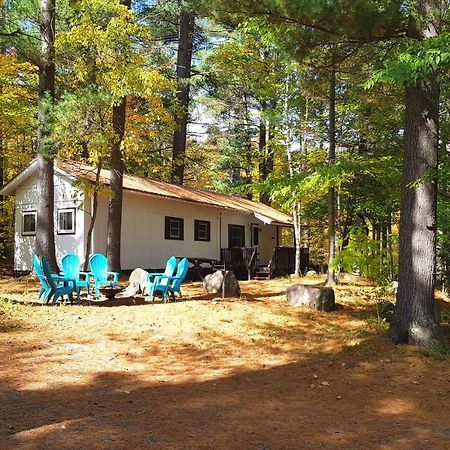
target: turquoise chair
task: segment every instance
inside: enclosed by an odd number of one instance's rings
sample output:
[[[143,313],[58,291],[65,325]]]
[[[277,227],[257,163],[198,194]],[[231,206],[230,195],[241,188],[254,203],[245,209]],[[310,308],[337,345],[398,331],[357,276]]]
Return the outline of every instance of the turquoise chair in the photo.
[[[73,279],[75,283],[77,290],[77,297],[79,298],[81,288],[86,288],[88,296],[90,293],[90,274],[86,272],[80,272],[80,260],[78,256],[74,254],[70,253],[63,257],[62,261],[62,265],[63,273],[66,278]]]
[[[51,292],[46,301],[50,301],[53,296],[53,302],[51,303],[55,304],[59,298],[64,299],[64,295],[67,295],[71,304],[73,301],[73,296],[72,294],[77,292],[76,289],[75,280],[72,280],[66,277],[59,276],[51,273],[49,265],[47,259],[44,257],[42,257],[41,264],[43,273],[47,283],[51,287]]]
[[[38,257],[34,253],[33,258],[33,266],[35,274],[38,278],[41,284],[41,288],[38,296],[38,300],[42,299],[45,304],[53,294],[53,290],[49,283],[48,283],[43,271]]]
[[[147,290],[148,294],[152,299],[153,302],[157,290],[163,292],[163,302],[165,302],[165,297],[168,291],[169,277],[173,277],[175,271],[177,267],[177,261],[175,256],[171,256],[168,260],[166,264],[165,271],[162,273],[149,273],[147,276]]]
[[[107,271],[107,258],[102,254],[93,254],[89,259],[89,263],[93,280],[95,297],[99,297],[99,287],[104,286],[114,286],[118,283],[119,273],[115,272],[111,272]]]
[[[183,258],[179,263],[175,276],[170,278],[169,282],[168,290],[172,296],[173,300],[175,300],[175,293],[178,293],[181,299],[183,298],[181,290],[181,286],[186,276],[189,267],[189,263],[187,259]]]

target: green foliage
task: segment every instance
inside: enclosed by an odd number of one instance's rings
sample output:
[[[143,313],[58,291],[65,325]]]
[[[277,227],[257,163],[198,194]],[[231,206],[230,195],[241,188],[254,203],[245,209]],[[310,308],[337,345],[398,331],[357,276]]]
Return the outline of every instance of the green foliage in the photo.
[[[431,74],[445,71],[450,68],[450,33],[443,33],[439,35],[422,41],[409,38],[405,38],[397,42],[395,51],[391,51],[388,58],[384,61],[384,67],[376,71],[366,84],[369,89],[381,81],[392,81],[407,85],[415,85],[418,79],[425,78]]]
[[[333,266],[335,270],[351,273],[356,272],[360,273],[363,277],[377,281],[382,284],[386,284],[390,278],[390,256],[387,248],[383,248],[381,242],[370,238],[362,227],[355,226],[350,231],[348,245],[338,253],[333,262]]]

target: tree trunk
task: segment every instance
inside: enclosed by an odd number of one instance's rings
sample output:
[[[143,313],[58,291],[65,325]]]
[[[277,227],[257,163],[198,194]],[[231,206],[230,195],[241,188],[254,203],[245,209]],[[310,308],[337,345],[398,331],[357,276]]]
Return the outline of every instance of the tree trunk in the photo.
[[[294,275],[298,277],[301,273],[301,206],[300,202],[295,201],[293,205],[293,213],[294,235],[295,255],[294,270]]]
[[[173,148],[172,165],[171,182],[178,184],[183,185],[184,178],[186,146],[189,103],[189,79],[191,71],[192,56],[193,38],[195,22],[195,12],[186,10],[181,6],[179,21],[179,39],[177,59],[177,71],[178,88],[177,97],[179,104],[180,111],[177,115],[176,120],[176,127],[173,138]]]
[[[250,111],[248,94],[244,93],[244,119],[245,141],[245,180],[247,185],[250,186],[252,183],[252,170],[253,166],[252,151],[252,137],[251,126]],[[246,199],[252,200],[253,197],[250,189],[246,195]]]
[[[124,167],[121,146],[124,136],[125,130],[126,108],[126,98],[123,98],[118,105],[113,105],[113,127],[115,135],[115,140],[113,144],[111,155],[111,162],[110,183],[111,197],[109,201],[107,247],[108,269],[111,271],[120,272],[121,268],[120,256],[121,252],[121,234],[122,214],[123,192],[123,177]]]
[[[102,165],[102,161],[100,160],[97,170],[96,175],[93,194],[92,209],[91,214],[91,218],[86,238],[86,246],[85,259],[83,267],[83,271],[88,271],[89,259],[92,249],[92,236],[95,224],[97,214],[98,206],[98,194],[99,182],[101,173]]]
[[[50,116],[55,97],[55,73],[54,52],[55,30],[55,0],[41,0],[41,9],[42,21],[40,25],[41,57],[39,65],[39,86],[38,119],[37,162],[38,171],[37,192],[37,213],[36,232],[35,253],[39,256],[45,256],[48,260],[50,267],[53,271],[58,271],[55,252],[54,217],[54,151],[48,140],[50,136]]]
[[[335,256],[336,227],[335,196],[335,188],[333,186],[329,188],[328,195],[328,234],[329,248],[328,267],[326,284],[329,285],[336,284],[335,270],[330,268]],[[335,122],[336,118],[335,111],[336,85],[336,75],[334,59],[332,61],[330,74],[329,97],[329,143],[328,162],[331,166],[335,161],[335,148],[336,144],[335,139]]]
[[[126,111],[126,97],[123,97],[118,104],[113,105],[112,116],[114,135],[114,142],[112,146],[111,157],[110,185],[111,197],[109,201],[108,218],[107,252],[108,266],[108,270],[120,273],[121,265],[120,259],[121,255],[121,234],[122,214],[123,192],[123,177],[124,167],[122,149],[122,145],[125,133]],[[131,0],[122,0],[121,3],[129,8],[131,4]]]
[[[405,133],[400,225],[399,270],[397,301],[395,314],[391,326],[391,337],[395,343],[406,343],[426,347],[438,347],[441,343],[441,339],[434,297],[436,246],[436,214],[437,192],[436,186],[437,174],[439,96],[439,87],[435,76],[432,74],[425,78],[420,79],[413,85],[406,87],[405,100]],[[443,2],[436,0],[427,0],[420,3],[422,10],[418,12],[420,20],[416,17],[411,19],[408,32],[409,37],[422,40],[439,35],[432,16],[442,8]]]
[[[259,130],[259,146],[258,144],[259,152],[259,181],[260,183],[264,182],[267,178],[268,173],[267,166],[267,134],[266,119],[265,115],[267,107],[266,102],[262,102],[260,111]],[[259,193],[259,201],[265,204],[269,204],[269,197],[267,191],[264,191]]]
[[[397,278],[395,273],[394,272],[394,257],[393,253],[392,236],[392,218],[390,213],[389,217],[389,221],[387,227],[387,245],[389,260],[389,272],[390,280],[393,281]]]
[[[294,272],[294,276],[300,276],[301,272],[301,204],[299,200],[294,200],[292,210],[294,230],[294,239],[295,253]],[[289,106],[288,102],[289,92],[289,76],[287,76],[285,84],[284,113],[283,122],[284,120],[285,142],[289,173],[290,179],[292,179],[295,173],[294,164],[292,157],[292,145],[291,138],[292,136],[288,116],[288,110]]]

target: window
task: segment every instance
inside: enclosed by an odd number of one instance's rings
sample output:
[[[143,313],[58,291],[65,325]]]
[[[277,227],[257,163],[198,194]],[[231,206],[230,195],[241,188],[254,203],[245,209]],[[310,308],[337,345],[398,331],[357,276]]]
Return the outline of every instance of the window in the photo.
[[[257,226],[252,226],[252,245],[255,246],[259,246],[259,236],[260,228]]]
[[[28,236],[27,235],[31,236],[36,234],[36,211],[23,211],[22,214],[22,235]]]
[[[194,220],[194,240],[197,241],[210,241],[210,222],[208,221],[198,220]]]
[[[245,227],[241,225],[237,225],[229,224],[228,228],[229,242],[229,246],[230,248],[235,247],[245,247]]]
[[[165,216],[165,239],[180,240],[184,240],[184,219],[182,218],[171,217]]]
[[[57,214],[57,234],[75,234],[75,208],[67,208],[65,209],[58,209]]]

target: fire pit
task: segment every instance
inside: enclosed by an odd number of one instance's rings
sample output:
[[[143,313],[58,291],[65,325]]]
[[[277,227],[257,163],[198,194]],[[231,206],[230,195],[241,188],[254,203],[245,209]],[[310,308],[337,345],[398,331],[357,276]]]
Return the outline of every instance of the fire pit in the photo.
[[[114,299],[116,294],[124,290],[124,287],[119,285],[114,285],[116,286],[108,286],[100,287],[99,290],[108,300],[110,300]]]

